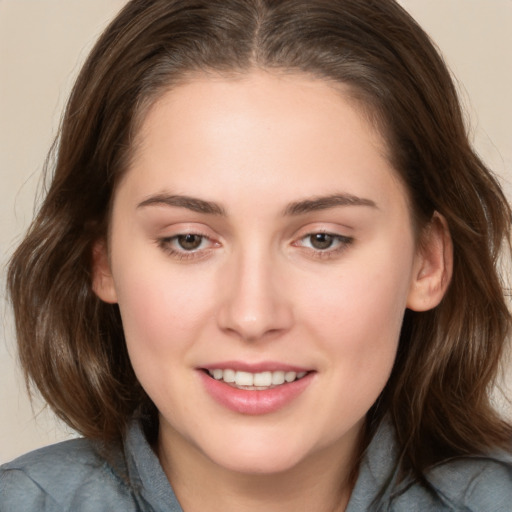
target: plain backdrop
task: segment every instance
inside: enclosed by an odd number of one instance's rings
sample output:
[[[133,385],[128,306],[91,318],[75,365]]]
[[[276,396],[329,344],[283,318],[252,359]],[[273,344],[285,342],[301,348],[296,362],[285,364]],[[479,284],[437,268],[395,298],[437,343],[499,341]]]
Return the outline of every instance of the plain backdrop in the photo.
[[[37,398],[31,406],[17,364],[11,314],[5,302],[5,263],[32,218],[41,169],[47,152],[57,130],[64,103],[75,76],[88,51],[109,20],[125,4],[124,0],[0,0],[0,291],[3,327],[0,331],[0,463],[27,451],[74,435],[42,408],[42,404]],[[459,88],[468,116],[475,145],[483,158],[501,178],[508,197],[512,200],[512,0],[401,0],[401,4],[416,18],[436,42],[457,79]]]

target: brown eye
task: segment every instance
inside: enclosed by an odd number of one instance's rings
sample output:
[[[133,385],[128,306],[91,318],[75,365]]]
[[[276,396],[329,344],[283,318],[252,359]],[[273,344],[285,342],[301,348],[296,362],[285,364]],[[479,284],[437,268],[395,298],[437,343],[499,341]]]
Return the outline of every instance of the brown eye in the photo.
[[[327,233],[317,233],[309,235],[310,241],[311,246],[315,249],[320,250],[325,250],[330,248],[335,240],[334,236]]]
[[[186,234],[184,235],[179,235],[176,240],[181,249],[187,251],[191,251],[195,250],[199,248],[203,240],[203,236],[194,234]]]

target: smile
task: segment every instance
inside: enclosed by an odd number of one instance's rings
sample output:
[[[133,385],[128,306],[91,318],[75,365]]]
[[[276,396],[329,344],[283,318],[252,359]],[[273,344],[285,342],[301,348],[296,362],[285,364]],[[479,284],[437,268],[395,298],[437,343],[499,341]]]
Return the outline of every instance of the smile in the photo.
[[[313,370],[307,371],[301,368],[295,368],[277,363],[266,363],[255,365],[250,365],[239,362],[235,362],[232,367],[229,363],[212,365],[208,368],[198,368],[198,374],[208,395],[221,406],[237,413],[252,415],[259,415],[273,413],[296,402],[301,394],[313,384],[317,377],[317,371]]]
[[[209,375],[216,380],[221,381],[232,386],[240,389],[253,390],[262,390],[271,389],[275,387],[301,379],[308,373],[304,371],[300,372],[279,370],[277,371],[267,371],[255,373],[244,371],[236,371],[232,369],[220,369],[216,369],[208,370]]]

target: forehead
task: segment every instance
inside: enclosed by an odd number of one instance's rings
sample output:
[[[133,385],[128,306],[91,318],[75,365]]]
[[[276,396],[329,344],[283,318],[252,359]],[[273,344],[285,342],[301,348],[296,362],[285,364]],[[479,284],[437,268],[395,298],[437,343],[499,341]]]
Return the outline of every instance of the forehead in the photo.
[[[198,76],[162,94],[148,109],[136,135],[133,156],[126,176],[140,194],[157,192],[156,188],[178,188],[177,192],[204,195],[215,192],[229,199],[231,193],[237,195],[242,189],[255,195],[267,193],[272,187],[281,189],[282,194],[292,200],[298,195],[332,192],[332,188],[352,188],[344,191],[355,195],[371,192],[378,196],[385,195],[381,181],[398,181],[396,173],[390,166],[385,142],[353,97],[348,88],[304,75],[278,74],[260,71],[236,77]]]

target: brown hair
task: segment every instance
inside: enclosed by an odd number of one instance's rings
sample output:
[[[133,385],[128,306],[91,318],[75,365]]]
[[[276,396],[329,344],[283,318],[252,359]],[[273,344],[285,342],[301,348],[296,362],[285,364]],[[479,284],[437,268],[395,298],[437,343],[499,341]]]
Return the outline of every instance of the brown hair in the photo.
[[[483,452],[494,447],[507,447],[512,435],[512,429],[492,408],[488,394],[495,380],[511,321],[497,267],[499,251],[510,242],[511,210],[498,184],[470,147],[459,103],[450,75],[427,35],[394,0],[131,0],[102,35],[80,73],[67,106],[59,138],[53,175],[44,201],[26,237],[12,258],[7,280],[16,318],[20,356],[29,385],[35,385],[58,416],[87,437],[118,441],[134,414],[154,414],[153,406],[136,379],[127,354],[118,307],[101,302],[91,290],[91,256],[93,243],[106,234],[109,207],[115,185],[126,167],[137,126],[147,107],[161,94],[190,73],[244,73],[256,68],[304,73],[349,86],[386,138],[392,163],[408,189],[417,226],[425,225],[436,210],[446,218],[454,244],[454,272],[450,288],[438,308],[424,313],[406,312],[396,363],[388,384],[368,416],[372,426],[389,413],[403,451],[404,466],[420,472],[431,464],[450,456]]]

